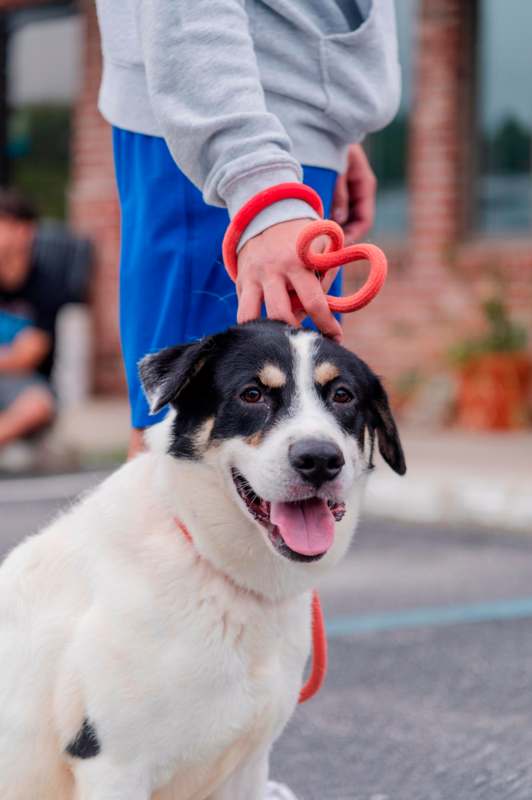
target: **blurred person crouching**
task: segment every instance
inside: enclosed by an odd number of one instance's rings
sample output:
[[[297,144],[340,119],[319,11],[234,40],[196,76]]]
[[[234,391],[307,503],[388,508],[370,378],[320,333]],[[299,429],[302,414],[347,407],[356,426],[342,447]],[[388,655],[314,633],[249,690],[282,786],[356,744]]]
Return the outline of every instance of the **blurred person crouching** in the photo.
[[[29,437],[47,427],[53,421],[56,411],[56,399],[51,382],[55,348],[55,329],[57,316],[64,304],[85,302],[87,298],[92,251],[90,241],[78,237],[58,222],[40,222],[35,207],[15,189],[0,189],[0,457],[6,454],[6,446]]]

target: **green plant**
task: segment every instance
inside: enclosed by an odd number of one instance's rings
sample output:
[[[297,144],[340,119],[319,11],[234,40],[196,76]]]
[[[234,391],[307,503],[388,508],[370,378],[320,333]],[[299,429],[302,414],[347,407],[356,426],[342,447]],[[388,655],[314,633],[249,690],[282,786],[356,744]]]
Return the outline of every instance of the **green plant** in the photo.
[[[524,327],[512,321],[506,307],[500,298],[495,297],[483,302],[482,307],[487,327],[486,334],[477,338],[466,339],[457,343],[450,349],[449,354],[452,361],[457,364],[464,364],[482,355],[493,353],[510,353],[521,352],[526,348],[527,340],[527,333]]]
[[[64,219],[69,171],[69,156],[71,125],[71,109],[66,105],[42,104],[21,107],[12,112],[9,127],[9,146],[11,181],[34,201],[43,216]]]

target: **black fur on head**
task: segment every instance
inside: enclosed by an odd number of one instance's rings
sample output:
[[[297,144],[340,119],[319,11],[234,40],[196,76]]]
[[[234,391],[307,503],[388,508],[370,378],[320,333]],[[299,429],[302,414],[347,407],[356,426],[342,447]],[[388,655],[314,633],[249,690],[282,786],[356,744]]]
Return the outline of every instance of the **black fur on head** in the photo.
[[[316,358],[317,364],[324,362],[335,364],[339,369],[339,376],[320,390],[325,403],[331,405],[331,409],[344,429],[357,438],[363,449],[366,434],[369,435],[371,445],[370,466],[372,461],[373,442],[376,437],[380,453],[385,461],[396,473],[403,475],[406,471],[406,464],[398,431],[390,409],[387,395],[380,380],[364,361],[350,351],[322,336],[319,342]],[[339,406],[334,406],[329,403],[330,394],[340,384],[345,385],[353,392],[354,402]]]
[[[381,384],[377,379],[374,389],[374,398],[371,404],[371,413],[368,423],[369,429],[376,432],[379,450],[383,458],[394,471],[402,476],[406,473],[406,463],[397,428],[390,409],[387,396]]]
[[[253,436],[259,438],[289,413],[295,389],[293,355],[289,337],[297,332],[282,323],[271,321],[260,321],[240,325],[188,345],[178,345],[145,357],[139,364],[140,375],[152,413],[156,413],[168,403],[179,411],[173,423],[169,454],[182,458],[198,458],[208,443],[204,438],[199,445],[198,431],[209,421],[208,442],[238,436],[251,440]],[[382,456],[394,471],[404,475],[406,467],[398,432],[390,410],[386,393],[377,377],[364,362],[348,350],[321,336],[317,341],[314,357],[316,365],[325,362],[337,368],[337,376],[315,388],[327,408],[348,435],[356,437],[362,446],[367,432],[371,442],[376,438]],[[284,384],[278,387],[263,387],[257,377],[264,364],[275,364],[286,377]],[[265,401],[255,405],[243,403],[241,399],[243,387],[259,385]],[[353,395],[353,402],[343,404],[333,402],[334,391],[344,385]]]
[[[289,328],[281,322],[261,321],[240,325],[188,345],[178,345],[147,356],[139,364],[139,372],[152,415],[169,403],[179,412],[173,424],[169,453],[180,458],[198,458],[208,442],[198,443],[198,431],[208,420],[212,420],[212,428],[209,434],[209,440],[228,438],[239,435],[245,438],[264,431],[288,408],[291,384],[288,380],[281,399],[281,392],[272,393],[269,409],[250,408],[240,402],[240,395],[243,384],[255,382],[257,373],[265,362],[283,363],[288,374],[291,368],[290,346],[285,333]]]
[[[139,371],[141,380],[149,405],[151,414],[155,414],[169,403],[175,404],[180,394],[199,372],[206,362],[213,356],[216,349],[217,337],[211,336],[187,345],[177,345],[166,348],[156,353],[145,356],[139,363]]]

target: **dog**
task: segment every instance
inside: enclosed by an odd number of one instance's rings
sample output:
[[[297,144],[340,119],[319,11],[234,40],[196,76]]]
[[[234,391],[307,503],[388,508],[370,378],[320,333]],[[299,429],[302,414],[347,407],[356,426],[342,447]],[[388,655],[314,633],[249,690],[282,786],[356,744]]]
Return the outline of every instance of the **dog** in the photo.
[[[147,436],[149,449],[119,469],[41,533],[26,540],[9,555],[0,570],[0,798],[12,800],[263,800],[266,788],[269,750],[295,710],[311,639],[311,589],[345,554],[356,526],[364,484],[372,467],[375,440],[385,461],[400,475],[407,469],[399,437],[382,384],[365,363],[343,347],[315,333],[268,321],[248,323],[188,345],[171,347],[142,359],[139,372],[153,414],[170,404],[168,414]]]

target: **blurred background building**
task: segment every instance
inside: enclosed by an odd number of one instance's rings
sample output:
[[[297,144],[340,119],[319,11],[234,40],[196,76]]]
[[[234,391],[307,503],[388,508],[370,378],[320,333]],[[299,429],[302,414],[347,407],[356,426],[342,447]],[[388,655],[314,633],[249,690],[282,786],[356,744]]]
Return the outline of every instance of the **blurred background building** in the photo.
[[[464,365],[468,353],[510,350],[526,358],[526,335],[532,333],[532,204],[531,153],[532,101],[530,93],[532,4],[515,0],[396,0],[404,88],[401,109],[395,121],[384,131],[369,138],[367,146],[380,183],[376,226],[371,238],[388,252],[391,269],[386,287],[369,310],[346,318],[347,342],[385,377],[399,404],[440,423],[458,389],[447,377]],[[124,389],[117,325],[118,210],[114,184],[110,130],[96,110],[101,61],[93,1],[67,2],[0,0],[1,181],[27,190],[45,215],[68,218],[74,227],[93,238],[98,253],[91,302],[91,335],[78,317],[66,338],[67,375],[78,369],[78,384],[99,395],[121,394]],[[348,271],[346,290],[352,290],[357,279]],[[509,383],[522,380],[514,369]],[[522,387],[527,392],[529,368]]]

